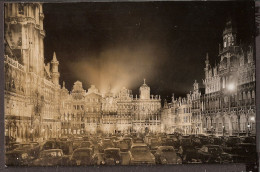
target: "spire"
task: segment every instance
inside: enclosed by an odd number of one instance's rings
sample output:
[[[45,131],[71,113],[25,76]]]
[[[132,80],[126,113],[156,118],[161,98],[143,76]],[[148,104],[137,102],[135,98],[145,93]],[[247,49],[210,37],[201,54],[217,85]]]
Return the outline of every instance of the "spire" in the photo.
[[[168,104],[166,99],[164,99],[164,108],[168,108]]]
[[[172,93],[172,103],[174,100],[174,93]]]
[[[205,65],[206,64],[205,70],[207,71],[209,68],[209,57],[207,52],[206,55]]]
[[[56,53],[54,51],[53,56],[52,62],[57,62]]]

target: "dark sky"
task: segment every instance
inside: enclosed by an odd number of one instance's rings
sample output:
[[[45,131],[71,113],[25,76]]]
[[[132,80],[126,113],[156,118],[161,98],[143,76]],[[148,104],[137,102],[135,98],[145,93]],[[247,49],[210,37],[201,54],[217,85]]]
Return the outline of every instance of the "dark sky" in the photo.
[[[110,83],[113,90],[117,91],[120,87],[125,86],[137,94],[139,86],[143,83],[143,78],[146,78],[146,82],[151,88],[151,94],[159,94],[164,98],[170,99],[172,92],[177,96],[182,96],[192,90],[192,85],[195,79],[202,85],[202,80],[204,76],[204,62],[207,51],[210,57],[210,63],[213,65],[218,60],[218,44],[222,42],[222,34],[225,23],[228,17],[237,22],[238,32],[238,39],[247,44],[252,40],[254,28],[254,4],[251,2],[119,2],[97,2],[90,2],[86,3],[54,3],[44,4],[43,8],[45,16],[44,23],[44,27],[46,31],[46,36],[44,41],[46,62],[50,62],[54,50],[60,63],[59,69],[61,74],[60,82],[65,81],[67,89],[71,90],[73,83],[77,80],[82,81],[85,89],[89,88],[90,84],[94,84],[102,91],[106,90]]]

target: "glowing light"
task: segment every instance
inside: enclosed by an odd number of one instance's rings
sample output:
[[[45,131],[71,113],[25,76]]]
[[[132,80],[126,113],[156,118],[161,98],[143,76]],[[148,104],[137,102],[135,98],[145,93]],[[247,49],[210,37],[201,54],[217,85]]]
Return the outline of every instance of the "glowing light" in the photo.
[[[230,84],[229,84],[227,88],[229,89],[227,90],[233,91],[235,89],[235,85],[232,83]]]
[[[250,119],[251,121],[255,121],[255,117],[251,117]]]

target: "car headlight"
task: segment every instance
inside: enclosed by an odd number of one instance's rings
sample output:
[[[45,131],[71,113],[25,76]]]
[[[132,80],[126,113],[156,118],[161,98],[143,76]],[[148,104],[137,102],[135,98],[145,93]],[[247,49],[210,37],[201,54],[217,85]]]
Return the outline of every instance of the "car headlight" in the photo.
[[[117,159],[116,164],[119,164],[119,161]]]
[[[105,162],[103,161],[100,163],[105,164]]]

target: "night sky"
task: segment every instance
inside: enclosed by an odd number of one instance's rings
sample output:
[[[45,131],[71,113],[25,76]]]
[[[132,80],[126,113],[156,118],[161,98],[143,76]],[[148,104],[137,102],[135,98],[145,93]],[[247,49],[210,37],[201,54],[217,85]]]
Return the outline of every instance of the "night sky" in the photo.
[[[44,4],[43,8],[45,16],[44,23],[44,27],[46,31],[46,36],[44,41],[45,47],[45,62],[50,62],[54,50],[60,63],[59,70],[61,74],[60,83],[65,80],[67,89],[71,90],[74,82],[78,80],[82,81],[84,89],[88,89],[92,83],[102,91],[106,90],[110,84],[114,93],[124,86],[132,90],[134,94],[138,94],[138,88],[143,84],[143,78],[146,78],[146,82],[151,88],[151,95],[159,94],[164,98],[170,99],[172,93],[175,93],[176,97],[185,95],[192,90],[192,85],[195,79],[199,82],[201,88],[204,75],[205,56],[208,51],[210,59],[212,65],[219,61],[218,54],[219,43],[222,43],[222,34],[227,18],[231,17],[233,21],[236,21],[238,29],[238,40],[241,40],[245,44],[251,43],[254,36],[254,4],[251,2],[119,2],[100,2],[97,3],[91,2],[86,3],[54,3]]]

